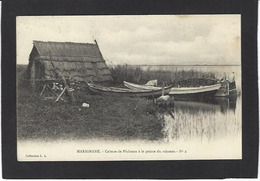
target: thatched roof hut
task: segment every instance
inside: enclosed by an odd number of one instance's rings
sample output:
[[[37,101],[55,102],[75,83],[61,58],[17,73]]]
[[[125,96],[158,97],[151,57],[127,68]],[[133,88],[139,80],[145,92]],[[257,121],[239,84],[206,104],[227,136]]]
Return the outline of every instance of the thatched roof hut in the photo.
[[[30,80],[32,86],[35,86],[35,81],[40,80],[56,80],[62,77],[69,78],[74,81],[83,81],[88,82],[92,81],[97,82],[103,82],[112,80],[111,73],[100,51],[98,44],[81,43],[63,42],[53,42],[33,41],[33,47],[29,59],[29,63],[28,67]]]

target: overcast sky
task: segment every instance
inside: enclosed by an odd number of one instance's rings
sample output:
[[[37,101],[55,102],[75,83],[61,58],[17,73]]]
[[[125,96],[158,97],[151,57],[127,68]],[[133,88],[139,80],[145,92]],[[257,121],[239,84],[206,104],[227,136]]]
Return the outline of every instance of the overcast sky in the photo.
[[[183,16],[169,15],[164,15],[148,16],[143,16],[45,16],[17,17],[17,64],[28,64],[29,55],[33,45],[33,40],[67,42],[73,42],[94,43],[94,38],[97,40],[104,58],[111,64],[169,64],[173,65],[186,64],[241,64],[241,38],[240,15],[187,15]]]

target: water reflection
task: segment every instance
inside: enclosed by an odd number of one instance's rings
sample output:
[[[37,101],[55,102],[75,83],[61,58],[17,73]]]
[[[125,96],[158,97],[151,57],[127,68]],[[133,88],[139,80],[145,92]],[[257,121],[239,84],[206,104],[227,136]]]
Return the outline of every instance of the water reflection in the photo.
[[[221,112],[225,112],[229,110],[233,111],[234,113],[236,109],[237,97],[228,98],[222,97],[217,97],[216,99],[215,97],[215,102],[218,106],[219,104],[221,108]]]
[[[164,142],[187,141],[196,140],[205,141],[209,141],[221,139],[237,139],[241,134],[241,101],[240,97],[232,99],[228,98],[217,98],[209,102],[197,102],[179,101],[175,101],[174,107],[166,109],[161,115],[163,117],[164,121],[162,132],[164,135]]]
[[[198,113],[196,114],[203,112],[215,111],[219,111],[223,113],[228,112],[226,111],[231,110],[234,112],[236,109],[237,98],[229,98],[221,97],[217,97],[212,100],[208,100],[204,102],[200,102],[184,101],[175,101],[174,104],[174,109],[175,107],[176,111],[181,110],[188,112],[191,112],[195,114]]]

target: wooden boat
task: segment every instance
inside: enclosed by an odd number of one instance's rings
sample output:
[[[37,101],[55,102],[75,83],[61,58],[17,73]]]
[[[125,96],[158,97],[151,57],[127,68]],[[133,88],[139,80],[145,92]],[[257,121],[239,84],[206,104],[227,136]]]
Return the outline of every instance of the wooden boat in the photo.
[[[135,90],[123,88],[111,87],[105,87],[89,83],[87,83],[87,86],[90,91],[94,93],[109,95],[119,95],[133,97],[158,97],[162,95],[162,91],[164,91],[164,95],[165,95],[169,94],[170,90],[171,90],[172,86],[167,86],[169,87],[162,88],[155,90]]]
[[[169,95],[173,95],[176,100],[198,99],[206,99],[213,98],[221,86],[221,84],[214,84],[214,85],[195,87],[172,87],[169,93]],[[142,85],[131,83],[124,81],[124,85],[129,88],[133,90],[158,90],[162,88],[153,86]]]

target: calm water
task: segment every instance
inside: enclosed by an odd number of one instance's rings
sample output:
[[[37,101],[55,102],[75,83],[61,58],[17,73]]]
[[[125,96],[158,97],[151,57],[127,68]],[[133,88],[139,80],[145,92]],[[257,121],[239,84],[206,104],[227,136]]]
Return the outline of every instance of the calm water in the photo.
[[[217,98],[211,102],[206,103],[202,102],[176,101],[173,109],[168,109],[165,113],[161,114],[164,120],[164,127],[162,131],[164,135],[163,141],[167,142],[186,141],[191,141],[195,140],[201,142],[205,141],[224,140],[236,140],[241,138],[241,131],[242,127],[241,116],[241,97],[233,99],[225,98]]]
[[[209,102],[175,101],[174,108],[169,109],[160,115],[164,120],[164,127],[162,131],[164,137],[162,141],[167,142],[178,142],[193,141],[198,142],[224,141],[241,140],[242,121],[241,114],[241,105],[242,100],[241,96],[233,98],[216,98]],[[236,79],[237,91],[241,93],[241,66],[160,66],[156,67],[150,66],[145,66],[142,68],[153,70],[158,69],[171,71],[190,70],[194,70],[204,72],[210,72],[215,74],[217,78],[221,78],[225,72],[225,74],[231,77],[233,71]]]

